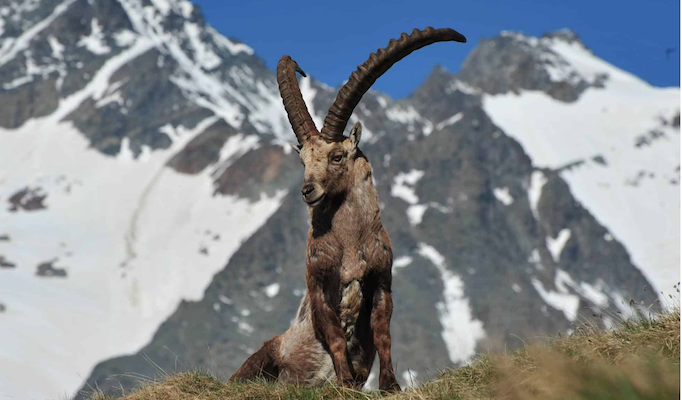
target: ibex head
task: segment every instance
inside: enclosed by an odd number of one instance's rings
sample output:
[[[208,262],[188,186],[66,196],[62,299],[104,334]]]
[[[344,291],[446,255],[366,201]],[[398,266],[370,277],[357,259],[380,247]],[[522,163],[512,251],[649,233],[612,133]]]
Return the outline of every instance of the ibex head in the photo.
[[[395,63],[417,49],[439,41],[449,41],[466,42],[465,36],[451,29],[434,29],[429,27],[422,31],[415,28],[409,36],[404,32],[398,40],[392,39],[387,47],[371,54],[368,60],[359,66],[339,92],[325,119],[322,130],[318,131],[308,111],[296,79],[296,72],[306,76],[297,63],[288,56],[282,57],[277,66],[277,78],[280,91],[288,117],[299,144],[294,146],[305,168],[304,181],[302,189],[303,199],[311,208],[321,204],[326,197],[343,193],[348,190],[352,180],[356,160],[362,156],[358,146],[362,130],[359,121],[351,130],[349,138],[342,135],[354,109],[372,84]]]

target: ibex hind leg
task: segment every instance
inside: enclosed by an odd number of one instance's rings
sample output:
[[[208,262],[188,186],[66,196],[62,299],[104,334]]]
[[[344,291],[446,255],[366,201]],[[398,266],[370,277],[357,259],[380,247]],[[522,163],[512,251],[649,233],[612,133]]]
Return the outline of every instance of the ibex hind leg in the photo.
[[[274,381],[278,378],[280,370],[280,364],[278,355],[280,339],[279,335],[264,343],[262,347],[256,352],[250,356],[230,378],[230,381],[240,381],[260,379],[264,379],[270,381]]]

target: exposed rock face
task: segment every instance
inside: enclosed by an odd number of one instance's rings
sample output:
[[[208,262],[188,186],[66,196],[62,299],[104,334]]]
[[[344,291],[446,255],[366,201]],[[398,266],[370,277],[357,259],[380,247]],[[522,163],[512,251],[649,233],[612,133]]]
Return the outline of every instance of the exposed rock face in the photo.
[[[305,291],[304,258],[308,224],[307,210],[299,195],[303,168],[285,141],[293,140],[272,73],[245,43],[226,38],[205,24],[199,9],[184,1],[42,1],[37,7],[7,11],[21,17],[4,19],[4,32],[0,35],[0,133],[22,132],[41,119],[63,128],[65,140],[75,133],[87,149],[70,149],[59,166],[63,171],[30,169],[41,164],[44,148],[32,156],[34,141],[15,146],[24,157],[0,166],[0,171],[12,169],[5,187],[0,175],[0,201],[7,202],[0,220],[13,222],[0,236],[0,275],[9,276],[24,267],[31,241],[47,240],[39,230],[62,226],[80,232],[66,244],[39,247],[37,276],[67,277],[67,268],[54,265],[57,257],[68,260],[68,279],[60,281],[76,286],[91,270],[116,271],[106,277],[123,287],[100,304],[122,304],[112,315],[126,315],[130,320],[115,321],[131,331],[147,327],[145,311],[163,302],[168,318],[147,336],[135,339],[135,354],[113,349],[84,382],[75,383],[85,389],[96,386],[111,395],[138,383],[132,376],[157,377],[154,364],[166,371],[207,368],[224,379],[262,342],[286,329]],[[569,330],[580,317],[628,311],[625,304],[632,298],[650,305],[657,297],[650,283],[632,261],[629,247],[579,200],[566,175],[582,168],[610,168],[618,163],[618,154],[602,150],[558,167],[539,163],[515,134],[496,124],[485,100],[508,93],[540,93],[547,101],[578,104],[584,95],[608,91],[614,69],[586,69],[572,55],[579,51],[582,57],[594,57],[572,31],[552,32],[540,38],[508,33],[480,41],[457,75],[437,66],[410,98],[394,100],[377,92],[368,92],[350,120],[364,123],[362,149],[373,165],[384,221],[394,248],[393,354],[400,374],[408,369],[420,373],[466,362],[478,352],[510,349],[528,341]],[[666,139],[679,144],[679,102],[650,128],[627,140],[641,151],[656,151]],[[311,79],[301,79],[302,90],[319,126],[337,90]],[[212,218],[201,220],[202,226],[189,223],[204,218],[200,211],[213,209],[215,217],[257,211],[248,218],[238,215],[219,226],[209,226]],[[113,204],[107,200],[119,192],[133,191],[135,204]],[[250,221],[262,216],[263,223],[246,236],[232,235]],[[664,178],[679,185],[679,153]],[[90,172],[79,160],[106,160],[105,167]],[[26,234],[19,218],[35,217],[36,233]],[[204,295],[187,300],[182,289],[190,283]],[[595,116],[596,136],[605,121],[614,122],[606,114]],[[653,178],[649,172],[634,177],[638,186]],[[164,266],[158,276],[143,273],[159,264]],[[533,109],[524,110],[523,118],[538,118]],[[77,203],[80,212],[64,213]],[[277,206],[258,208],[270,200]],[[136,184],[137,175],[144,175],[143,184]],[[5,299],[13,308],[18,299]]]
[[[50,260],[41,263],[37,266],[36,273],[37,276],[51,278],[51,277],[66,278],[67,276],[67,271],[63,268],[55,267],[54,263],[59,260]]]
[[[555,99],[566,102],[576,101],[582,92],[591,87],[602,88],[609,75],[601,74],[586,76],[572,68],[571,61],[563,57],[552,48],[557,44],[587,48],[573,31],[563,30],[544,35],[540,38],[529,37],[513,32],[503,32],[500,36],[490,39],[483,39],[465,61],[458,76],[465,82],[490,94],[499,94],[524,90],[534,90],[543,91]]]
[[[7,268],[7,269],[16,267],[16,263],[10,261],[5,258],[4,256],[0,255],[0,268]]]
[[[17,192],[9,197],[8,201],[10,204],[9,211],[14,212],[19,210],[30,211],[40,210],[46,208],[44,201],[47,195],[42,192],[41,187],[31,189],[27,187]]]

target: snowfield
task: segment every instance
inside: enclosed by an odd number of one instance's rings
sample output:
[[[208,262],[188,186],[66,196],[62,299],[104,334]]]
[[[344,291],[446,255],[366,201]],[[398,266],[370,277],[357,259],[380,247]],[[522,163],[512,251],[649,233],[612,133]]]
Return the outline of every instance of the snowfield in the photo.
[[[560,102],[541,92],[524,91],[520,94],[484,95],[484,108],[496,124],[522,145],[536,167],[557,169],[579,161],[584,163],[562,170],[561,175],[568,183],[573,194],[598,221],[609,229],[611,235],[625,245],[633,260],[657,291],[672,292],[672,286],[679,281],[680,255],[680,143],[679,130],[671,126],[672,118],[680,112],[680,88],[656,88],[594,56],[579,45],[557,42],[552,48],[574,64],[583,75],[599,73],[609,74],[604,89],[588,88],[575,103]],[[540,194],[534,192],[530,195],[532,204],[536,204]],[[538,180],[532,187],[541,186],[540,172],[536,172]],[[533,110],[533,118],[529,118],[525,110]]]
[[[431,262],[437,269],[441,275],[444,289],[443,300],[437,303],[436,307],[443,330],[441,334],[446,346],[450,360],[454,363],[469,363],[475,354],[477,342],[486,337],[482,322],[474,317],[468,299],[464,294],[464,283],[460,277],[448,269],[444,257],[433,247],[424,243],[419,243],[417,253]]]
[[[185,22],[183,32],[194,52],[188,53],[180,44],[180,36],[164,30],[163,20],[172,10],[188,19],[195,8],[187,0],[156,0],[149,6],[138,0],[120,0],[136,32],[125,30],[113,33],[116,43],[125,49],[107,60],[82,89],[60,100],[58,109],[44,118],[30,120],[16,130],[0,129],[0,198],[7,199],[24,189],[43,199],[44,209],[32,210],[0,208],[0,235],[8,235],[9,241],[0,241],[0,260],[17,265],[2,271],[2,302],[5,307],[0,328],[0,343],[11,343],[0,348],[0,395],[18,398],[71,397],[99,361],[115,356],[134,353],[147,344],[160,324],[174,311],[181,300],[200,300],[213,275],[225,266],[238,247],[278,209],[286,190],[253,202],[233,196],[214,196],[213,178],[240,157],[259,146],[260,135],[236,133],[222,147],[218,161],[198,175],[183,175],[165,166],[169,160],[194,138],[221,118],[238,129],[245,116],[239,108],[244,106],[258,132],[286,135],[290,130],[274,83],[254,82],[247,65],[230,73],[237,82],[252,82],[257,90],[253,93],[232,87],[210,71],[222,63],[213,50],[217,47],[228,49],[231,54],[254,54],[250,47],[227,39],[209,27]],[[91,148],[81,131],[61,121],[88,99],[94,99],[98,108],[112,102],[126,104],[111,76],[124,66],[152,49],[173,57],[182,72],[171,79],[187,97],[215,113],[192,129],[168,125],[160,129],[174,141],[169,149],[152,151],[144,146],[136,160],[125,137],[120,154],[110,158]],[[67,0],[16,38],[3,38],[0,42],[0,66],[29,51],[40,39],[40,34],[72,7],[74,0]],[[34,68],[32,58],[27,59],[26,76],[10,82],[0,82],[5,89],[13,89],[53,70],[59,71],[58,89],[66,73],[63,65],[65,45],[52,34],[45,39],[58,63],[42,69]],[[100,57],[110,52],[100,20],[91,19],[91,34],[80,39],[77,45]],[[48,264],[54,276],[36,276],[38,264]],[[270,285],[267,295],[276,296],[279,287]],[[22,207],[32,200],[29,195],[19,200]]]
[[[108,157],[88,147],[88,141],[69,123],[56,124],[50,118],[28,122],[18,130],[0,130],[0,198],[7,198],[25,187],[39,188],[46,196],[43,210],[10,212],[7,207],[0,208],[0,232],[10,236],[10,241],[0,241],[0,254],[18,266],[2,271],[3,301],[8,309],[3,313],[0,342],[13,344],[0,347],[0,394],[17,398],[40,398],[72,395],[97,362],[112,356],[133,353],[146,344],[160,324],[173,312],[181,300],[199,300],[214,274],[223,268],[242,242],[258,229],[279,206],[285,191],[271,198],[264,196],[256,203],[230,196],[213,196],[212,167],[199,176],[180,174],[165,166],[166,162],[192,138],[214,122],[214,117],[192,130],[181,130],[170,149],[145,153],[135,161],[124,152],[118,157]],[[66,270],[67,278],[35,276],[37,264],[57,258],[54,267]],[[274,286],[268,293],[275,294]]]

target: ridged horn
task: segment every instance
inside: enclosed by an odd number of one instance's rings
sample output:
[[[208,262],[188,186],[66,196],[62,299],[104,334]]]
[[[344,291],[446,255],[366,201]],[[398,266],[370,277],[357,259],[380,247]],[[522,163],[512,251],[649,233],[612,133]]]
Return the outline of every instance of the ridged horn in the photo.
[[[350,76],[347,83],[340,90],[324,121],[324,125],[320,133],[321,137],[328,142],[344,140],[343,132],[353,111],[363,96],[376,80],[388,70],[393,65],[414,51],[436,42],[445,41],[453,41],[465,43],[466,39],[463,35],[450,28],[436,29],[428,27],[423,30],[414,29],[410,35],[403,33],[399,39],[391,39],[387,47],[383,49],[378,49],[376,53],[370,54],[369,59],[357,68]]]
[[[296,72],[300,73],[304,78],[306,75],[294,60],[292,60],[290,56],[286,55],[279,60],[277,67],[277,78],[279,89],[289,121],[300,145],[309,140],[310,136],[318,133],[314,123],[309,113],[296,78]]]

